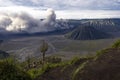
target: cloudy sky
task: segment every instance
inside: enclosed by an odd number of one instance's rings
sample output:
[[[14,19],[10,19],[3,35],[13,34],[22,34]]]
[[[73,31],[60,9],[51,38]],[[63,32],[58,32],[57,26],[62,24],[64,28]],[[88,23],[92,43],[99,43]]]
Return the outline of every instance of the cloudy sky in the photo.
[[[102,10],[107,10],[105,9],[110,10],[120,10],[120,0],[62,0],[64,1],[60,0],[0,0],[0,5],[1,7],[6,6],[23,6],[32,7],[30,6],[35,7],[47,8],[60,9],[73,9],[78,10],[85,9],[89,10],[87,9],[92,9],[93,11],[93,9],[97,10],[95,9],[99,10],[97,9]]]
[[[42,16],[46,13],[44,11],[49,8],[51,8],[56,11],[57,17],[58,18],[97,18],[95,17],[102,18],[108,18],[112,17],[116,18],[120,17],[119,15],[120,13],[120,0],[0,0],[0,11],[4,12],[5,11],[7,10],[11,11],[18,12],[18,10],[23,11],[28,11],[29,13],[33,13],[31,14],[35,17],[45,18]],[[92,12],[90,11],[91,9],[92,11]],[[37,16],[34,16],[35,15]]]

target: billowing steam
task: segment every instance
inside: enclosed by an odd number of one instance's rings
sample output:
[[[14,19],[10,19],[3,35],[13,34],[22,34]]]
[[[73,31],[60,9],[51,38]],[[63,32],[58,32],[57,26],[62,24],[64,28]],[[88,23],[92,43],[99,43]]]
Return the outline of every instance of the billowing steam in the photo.
[[[23,12],[19,13],[8,13],[10,14],[6,13],[0,13],[0,32],[10,32],[19,33],[24,32],[31,33],[40,32],[44,32],[51,31],[55,29],[56,21],[56,15],[54,11],[55,10],[49,9],[47,11],[47,16],[46,18],[42,20],[36,19],[32,17],[28,14]]]

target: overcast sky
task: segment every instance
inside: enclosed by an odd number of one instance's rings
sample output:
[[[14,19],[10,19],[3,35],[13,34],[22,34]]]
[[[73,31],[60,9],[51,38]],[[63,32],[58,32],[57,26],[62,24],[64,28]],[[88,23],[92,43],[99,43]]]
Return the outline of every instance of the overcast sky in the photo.
[[[39,18],[45,18],[46,12],[45,14],[46,9],[51,8],[56,11],[57,18],[74,19],[92,18],[120,18],[120,0],[0,0],[0,13],[3,12],[8,13],[12,11],[13,12],[18,12],[19,14],[19,11],[26,12],[30,14],[34,17]]]
[[[105,9],[110,10],[120,10],[120,0],[0,0],[0,6],[23,6],[32,7],[47,8],[59,9],[61,10],[68,9],[66,10],[70,9],[68,10],[72,9],[79,10],[83,9],[81,10],[85,10],[88,9],[86,10],[92,9],[93,11],[93,9],[97,10],[95,9],[100,10],[107,10]]]

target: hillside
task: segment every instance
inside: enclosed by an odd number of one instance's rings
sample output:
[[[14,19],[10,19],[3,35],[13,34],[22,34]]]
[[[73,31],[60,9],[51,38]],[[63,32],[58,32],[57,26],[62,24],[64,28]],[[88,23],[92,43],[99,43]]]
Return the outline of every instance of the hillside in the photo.
[[[120,72],[120,64],[119,66],[120,62],[120,57],[119,59],[120,55],[120,49],[118,48],[119,49],[115,48],[110,48],[112,49],[108,49],[106,50],[101,54],[91,61],[90,61],[80,70],[79,71],[76,75],[74,80],[82,80],[80,79],[85,80],[94,80],[92,79],[99,80],[119,80],[120,78],[120,74],[119,76]]]
[[[117,45],[117,47],[115,47],[103,50],[97,53],[96,56],[92,57],[80,58],[76,58],[74,59],[67,65],[58,66],[53,68],[47,68],[45,72],[40,76],[39,76],[35,79],[33,80],[119,80],[120,78],[120,50],[119,46]],[[118,42],[114,44],[115,45],[119,43]]]

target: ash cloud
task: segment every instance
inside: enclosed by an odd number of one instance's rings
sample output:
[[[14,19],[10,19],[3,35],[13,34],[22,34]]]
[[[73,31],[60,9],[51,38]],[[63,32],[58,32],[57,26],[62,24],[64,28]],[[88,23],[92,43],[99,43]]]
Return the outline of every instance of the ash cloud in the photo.
[[[56,15],[54,11],[55,10],[49,9],[45,12],[47,12],[47,16],[46,18],[42,20],[36,19],[32,17],[28,14],[23,12],[19,13],[8,13],[10,14],[6,13],[0,13],[0,32],[6,32],[21,33],[25,32],[29,33],[44,32],[56,30],[55,29],[56,24],[57,26],[56,21]]]

